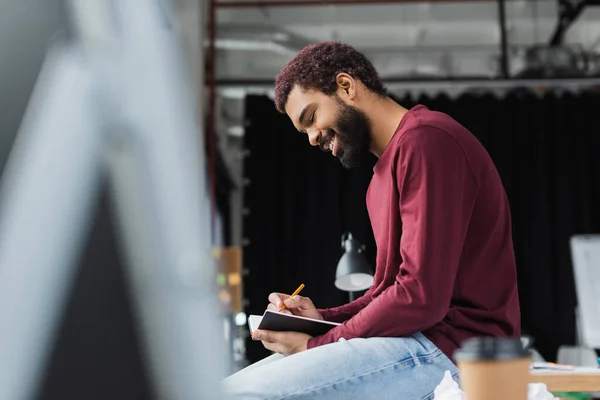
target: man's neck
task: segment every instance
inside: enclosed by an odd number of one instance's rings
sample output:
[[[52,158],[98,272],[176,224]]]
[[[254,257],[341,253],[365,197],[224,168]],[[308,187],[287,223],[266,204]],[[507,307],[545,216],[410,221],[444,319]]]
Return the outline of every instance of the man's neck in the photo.
[[[363,109],[371,122],[371,152],[379,158],[382,154],[394,135],[402,119],[408,110],[397,103],[389,97],[382,98],[378,97],[373,101],[368,103]]]

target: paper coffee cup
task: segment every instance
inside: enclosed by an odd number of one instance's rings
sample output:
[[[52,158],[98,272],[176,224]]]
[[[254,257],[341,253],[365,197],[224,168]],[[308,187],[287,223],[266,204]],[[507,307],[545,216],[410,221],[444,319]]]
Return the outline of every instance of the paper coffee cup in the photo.
[[[523,347],[519,339],[508,338],[496,338],[486,337],[470,339],[464,342],[459,350],[455,352],[454,357],[457,363],[462,388],[468,400],[527,400],[529,377],[530,354]]]

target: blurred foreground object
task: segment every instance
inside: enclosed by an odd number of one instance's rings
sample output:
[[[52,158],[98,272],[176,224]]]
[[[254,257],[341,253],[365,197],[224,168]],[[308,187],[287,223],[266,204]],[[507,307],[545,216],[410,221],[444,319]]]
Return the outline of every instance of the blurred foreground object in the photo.
[[[460,374],[461,386],[469,400],[528,400],[528,384],[530,380],[529,369],[531,360],[529,352],[524,349],[520,340],[511,338],[477,337],[463,342],[458,350],[454,354]]]
[[[108,175],[127,264],[127,271],[156,399],[224,399],[218,389],[225,370],[225,348],[216,283],[216,266],[212,256],[203,142],[197,114],[194,87],[185,76],[178,42],[166,23],[164,3],[147,0],[92,1],[72,0],[70,10],[76,38],[56,44],[47,55],[2,180],[0,211],[0,325],[3,331],[0,340],[0,400],[34,399],[75,271],[75,264],[89,227],[91,209],[103,174]]]

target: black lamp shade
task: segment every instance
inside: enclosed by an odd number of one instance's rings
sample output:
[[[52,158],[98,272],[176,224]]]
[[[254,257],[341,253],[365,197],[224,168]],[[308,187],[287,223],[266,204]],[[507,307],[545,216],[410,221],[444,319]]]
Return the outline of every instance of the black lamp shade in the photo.
[[[371,269],[363,253],[363,247],[353,238],[351,234],[345,234],[342,239],[342,245],[345,250],[345,252],[340,259],[336,271],[336,278],[335,285],[338,289],[351,292],[360,291],[367,289],[373,284],[373,277]]]

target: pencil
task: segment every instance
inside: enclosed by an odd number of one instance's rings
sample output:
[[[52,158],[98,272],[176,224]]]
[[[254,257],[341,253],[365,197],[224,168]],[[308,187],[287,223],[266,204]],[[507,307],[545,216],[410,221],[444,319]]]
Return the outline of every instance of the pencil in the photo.
[[[302,283],[294,292],[290,297],[293,297],[299,294],[299,292],[303,289],[305,285]],[[286,308],[285,304],[282,303],[282,305],[279,310],[281,311],[282,310]]]

